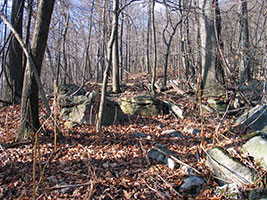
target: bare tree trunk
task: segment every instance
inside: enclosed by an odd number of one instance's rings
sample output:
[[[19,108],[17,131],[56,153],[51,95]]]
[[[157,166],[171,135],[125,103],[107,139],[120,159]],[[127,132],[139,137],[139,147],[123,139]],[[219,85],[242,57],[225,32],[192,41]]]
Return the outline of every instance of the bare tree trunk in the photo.
[[[27,62],[24,79],[22,96],[21,115],[20,123],[18,132],[15,140],[22,140],[24,136],[25,130],[26,120],[29,119],[31,124],[29,128],[33,128],[34,132],[40,127],[39,117],[39,113],[38,108],[39,108],[38,99],[38,94],[39,92],[37,84],[35,80],[32,76],[32,70],[29,62]],[[37,16],[33,37],[31,49],[32,57],[34,63],[38,74],[40,77],[42,63],[45,51],[48,36],[50,21],[53,9],[54,4],[54,0],[40,0],[38,7]]]
[[[171,21],[171,13],[166,6],[166,10],[167,22],[165,28],[163,30],[163,39],[164,43],[166,46],[165,62],[164,65],[164,78],[163,85],[166,86],[167,82],[167,77],[168,63],[170,51],[171,46],[173,39],[174,36],[178,27],[178,26],[182,21],[182,19],[178,21],[178,22],[173,25],[173,23]],[[167,41],[166,32],[168,28],[168,27],[170,23],[171,25],[172,32],[171,32],[168,40]]]
[[[202,70],[202,77],[203,91],[203,95],[208,96],[217,96],[221,95],[225,92],[224,91],[222,87],[218,82],[216,78],[216,40],[214,23],[215,15],[213,3],[213,0],[199,0],[200,10],[201,8],[200,27],[201,40]]]
[[[92,77],[91,60],[89,54],[90,47],[91,43],[91,39],[93,23],[93,15],[95,4],[95,0],[93,0],[91,4],[91,8],[90,12],[89,23],[90,23],[89,28],[88,39],[86,49],[86,57],[83,72],[82,76],[83,80],[83,84],[85,80],[89,78],[90,80]],[[98,69],[98,66],[95,67]],[[98,64],[99,63],[95,64],[98,65]]]
[[[121,22],[120,37],[120,82],[122,82],[123,78],[123,69],[124,67],[123,60],[124,62],[123,57],[123,37],[124,31],[123,33],[124,25],[124,19],[125,21],[124,17],[125,18],[123,13],[122,12]]]
[[[62,11],[63,19],[64,17],[63,29],[62,38],[63,36],[62,47],[63,64],[64,68],[64,78],[63,82],[64,84],[67,83],[68,71],[68,63],[66,50],[66,46],[67,34],[69,26],[69,21],[70,19],[68,7],[64,2],[65,1],[61,1],[61,6],[63,10]]]
[[[150,38],[151,22],[151,3],[150,1],[152,0],[148,0],[148,12],[147,10],[148,14],[147,27],[147,36],[146,40],[147,38],[146,45],[146,63],[147,73],[150,74],[151,74],[150,59]]]
[[[7,56],[7,76],[5,88],[5,96],[8,101],[11,101],[16,104],[20,102],[21,92],[22,94],[23,76],[23,52],[18,41],[17,40],[13,35],[9,45],[9,50]],[[23,16],[24,0],[13,0],[12,2],[11,23],[12,25],[15,29],[18,34],[22,37],[22,24]]]
[[[103,86],[101,96],[101,100],[99,108],[98,119],[96,127],[97,132],[99,132],[101,131],[103,119],[104,111],[106,104],[106,94],[108,79],[108,77],[112,62],[113,46],[116,39],[116,33],[118,25],[118,20],[115,19],[117,18],[113,16],[112,25],[112,27],[110,39],[108,43],[108,50],[107,48],[108,59],[107,57],[108,62],[104,73],[103,82]],[[115,15],[118,13],[113,12],[113,15]]]
[[[104,81],[103,80],[104,72],[105,60],[106,48],[106,44],[107,26],[106,13],[106,9],[107,5],[106,0],[104,2],[102,13],[103,26],[102,29],[102,43],[101,48],[102,50],[101,55],[102,53],[101,58],[102,58],[101,61],[101,76],[100,80]]]
[[[151,89],[152,95],[155,95],[156,91],[155,85],[156,79],[157,60],[157,41],[156,34],[155,19],[155,15],[154,11],[155,5],[155,0],[152,0],[152,7],[151,11],[152,21],[152,32],[154,48],[153,66],[152,77],[151,85]]]
[[[115,38],[114,39],[112,54],[113,74],[112,79],[113,77],[113,86],[112,91],[115,93],[119,93],[120,91],[120,87],[119,68],[119,61],[118,42],[118,28],[119,4],[119,0],[113,0],[113,6],[112,25],[112,29],[114,29]]]
[[[107,91],[108,77],[112,62],[112,52],[113,48],[112,48],[114,44],[116,36],[116,28],[118,21],[114,20],[113,22],[112,20],[112,27],[110,39],[108,43],[108,61],[105,72],[104,71],[103,83],[103,87],[101,95],[101,101],[99,107],[98,120],[96,126],[97,133],[98,132],[100,132],[102,127],[103,118],[104,114],[104,110],[106,105],[106,95]],[[115,15],[115,13],[112,14]]]
[[[250,46],[249,37],[248,16],[247,4],[246,0],[240,0],[241,6],[241,13],[240,30],[240,34],[241,54],[241,61],[239,71],[239,83],[241,84],[251,79],[250,74],[250,65],[249,50]]]

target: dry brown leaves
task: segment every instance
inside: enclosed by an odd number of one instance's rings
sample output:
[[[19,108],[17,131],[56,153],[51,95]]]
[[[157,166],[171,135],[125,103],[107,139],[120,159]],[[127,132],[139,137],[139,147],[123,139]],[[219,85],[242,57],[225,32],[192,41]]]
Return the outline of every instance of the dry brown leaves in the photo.
[[[197,149],[201,140],[200,136],[185,134],[188,138],[168,139],[161,137],[163,129],[175,129],[181,132],[185,126],[200,129],[200,121],[198,111],[193,104],[182,98],[173,97],[177,103],[190,114],[184,120],[178,119],[171,114],[167,115],[150,117],[132,116],[122,124],[104,127],[102,133],[97,134],[94,127],[86,125],[78,126],[70,130],[64,128],[61,121],[60,128],[66,138],[65,142],[58,144],[57,152],[53,152],[53,128],[50,122],[44,125],[40,138],[41,162],[44,174],[45,191],[43,191],[40,183],[37,192],[40,199],[138,199],[184,199],[176,190],[182,180],[188,175],[182,168],[171,170],[166,166],[147,162],[147,152],[156,144],[161,144],[176,152],[179,159],[200,171],[207,183],[197,197],[187,197],[191,199],[221,199],[212,193],[213,182],[203,160],[197,162]],[[0,199],[32,199],[33,142],[29,141],[24,144],[14,144],[19,118],[19,106],[0,108]],[[205,128],[204,132],[208,146],[211,147],[212,136],[220,120],[220,116],[205,116]],[[229,133],[229,120],[223,123],[220,130],[221,136],[221,145],[232,145],[240,142],[238,138]],[[146,133],[150,138],[140,140],[133,135],[134,131]],[[37,180],[41,177],[38,169]]]

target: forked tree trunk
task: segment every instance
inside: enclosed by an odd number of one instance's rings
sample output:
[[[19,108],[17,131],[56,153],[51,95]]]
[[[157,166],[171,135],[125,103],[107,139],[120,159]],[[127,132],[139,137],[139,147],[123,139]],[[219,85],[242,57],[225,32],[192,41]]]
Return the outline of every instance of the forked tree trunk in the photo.
[[[102,127],[104,111],[106,104],[106,95],[108,79],[108,75],[112,64],[112,62],[113,46],[116,39],[116,36],[118,29],[117,30],[118,24],[118,20],[116,20],[117,18],[113,15],[117,15],[117,13],[115,12],[113,12],[112,28],[111,33],[110,39],[108,43],[108,50],[107,48],[108,59],[107,57],[108,62],[104,73],[103,82],[103,86],[101,94],[101,100],[99,108],[98,119],[96,126],[97,133],[98,132],[100,132]],[[118,0],[113,0],[116,1]]]
[[[31,132],[38,130],[40,126],[39,117],[39,110],[38,112],[39,104],[38,95],[39,93],[38,86],[35,80],[32,75],[32,70],[29,62],[27,61],[24,78],[23,89],[22,93],[21,114],[19,129],[16,138],[17,141],[22,140],[26,136],[25,133],[29,132],[25,130],[27,119],[30,125],[26,127],[28,127]],[[42,63],[45,51],[51,17],[55,0],[40,0],[38,7],[37,16],[33,37],[31,49],[32,58],[37,70],[38,76],[40,76]]]

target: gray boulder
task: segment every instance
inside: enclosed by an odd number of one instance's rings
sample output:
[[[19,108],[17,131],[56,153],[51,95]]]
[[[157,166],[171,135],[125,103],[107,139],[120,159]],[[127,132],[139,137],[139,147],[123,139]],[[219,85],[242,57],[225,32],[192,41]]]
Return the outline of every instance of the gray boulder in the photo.
[[[253,137],[246,142],[242,147],[243,150],[249,155],[253,157],[255,161],[261,165],[266,171],[267,169],[267,134],[263,133],[262,133]]]
[[[231,157],[231,155],[225,150],[219,147],[215,147],[208,151],[207,161],[206,159],[206,164],[213,173],[220,184],[233,183],[233,182],[237,184],[237,185],[252,184],[257,178],[258,177],[255,171],[247,167],[237,159]]]
[[[256,106],[250,110],[244,113],[233,122],[236,124],[240,124],[240,125],[245,127],[249,126],[252,131],[261,130],[267,127],[267,105],[261,106],[262,105],[258,105]]]
[[[186,114],[179,106],[172,102],[168,101],[164,101],[164,104],[165,102],[167,106],[168,104],[169,110],[170,110],[178,117],[182,119],[184,119]]]
[[[59,99],[59,104],[61,108],[60,114],[60,118],[64,120],[75,122],[79,124],[87,124],[94,125],[96,120],[96,115],[98,114],[99,106],[99,100],[96,96],[92,97],[92,95],[88,95],[88,97],[81,95],[77,96],[60,96]],[[125,118],[125,116],[117,103],[109,99],[106,99],[106,107],[104,110],[103,125],[111,125],[111,124],[123,121]]]

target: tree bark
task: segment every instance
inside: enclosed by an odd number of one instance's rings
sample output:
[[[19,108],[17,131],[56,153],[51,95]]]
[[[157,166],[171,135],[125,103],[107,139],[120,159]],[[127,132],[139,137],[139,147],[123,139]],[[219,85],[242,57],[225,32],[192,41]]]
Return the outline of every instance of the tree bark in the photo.
[[[182,19],[180,19],[173,27],[173,23],[171,21],[171,14],[166,5],[166,12],[167,22],[162,34],[164,43],[166,47],[165,59],[164,68],[164,77],[163,84],[166,88],[167,82],[167,75],[168,65],[170,50],[173,39],[174,35],[175,36],[178,26],[182,21]],[[168,28],[169,24],[171,24],[171,30],[172,30],[168,39],[167,41],[166,32]]]
[[[21,116],[19,128],[16,138],[17,141],[22,140],[24,137],[26,132],[25,128],[27,119],[29,119],[31,124],[29,127],[31,131],[35,131],[39,129],[40,125],[39,118],[39,113],[38,109],[39,107],[38,92],[39,94],[38,86],[36,80],[32,76],[32,70],[29,61],[27,61],[24,78],[23,89],[22,93]],[[35,64],[38,76],[40,76],[42,63],[45,51],[48,35],[50,22],[53,10],[55,0],[40,0],[38,7],[37,16],[33,37],[31,49],[31,53],[34,64]]]
[[[151,4],[150,0],[148,0],[148,11],[147,11],[148,13],[147,28],[146,49],[146,63],[147,73],[150,74],[151,74],[150,59],[150,40],[151,24]]]
[[[114,29],[114,42],[112,48],[113,48],[112,53],[113,74],[112,79],[113,77],[113,87],[112,89],[113,93],[119,93],[120,91],[120,86],[119,67],[119,60],[118,41],[118,25],[119,7],[119,0],[113,0],[113,6],[112,25],[112,29]]]
[[[157,40],[156,35],[155,18],[155,14],[154,10],[155,6],[155,0],[152,0],[151,19],[152,17],[152,30],[153,42],[154,50],[153,65],[152,78],[151,85],[151,89],[152,95],[155,95],[156,91],[155,83],[156,81],[156,77],[157,61]]]
[[[216,16],[214,11],[215,7],[213,5],[213,0],[199,0],[199,5],[201,10],[201,14],[199,22],[200,22],[201,50],[202,72],[201,77],[202,75],[202,81],[203,95],[206,96],[219,96],[223,94],[224,94],[224,90],[220,84],[218,82],[216,78],[216,38],[215,33],[214,20]]]
[[[112,23],[112,27],[110,39],[108,43],[108,50],[107,48],[108,59],[107,57],[108,62],[104,73],[103,82],[103,86],[101,96],[101,100],[99,108],[98,119],[96,127],[97,132],[99,132],[101,131],[103,119],[104,111],[106,104],[106,95],[108,79],[109,72],[111,67],[112,63],[113,46],[116,39],[116,33],[118,25],[118,20],[113,20],[116,19],[113,15],[113,18]],[[115,12],[114,11],[116,10],[113,10],[113,14],[114,15],[118,14]],[[115,0],[113,1],[118,1],[116,0]]]
[[[250,80],[251,79],[250,74],[250,67],[249,50],[250,46],[249,37],[248,16],[247,4],[246,0],[240,0],[241,6],[241,13],[240,30],[240,34],[241,54],[241,59],[239,71],[239,83],[242,84],[245,82]]]
[[[23,79],[23,52],[21,47],[19,43],[15,37],[13,36],[10,42],[9,46],[9,50],[7,56],[7,76],[5,87],[5,92],[6,100],[11,101],[14,103],[20,103],[20,99],[22,91]],[[13,26],[21,38],[22,36],[22,27],[24,4],[24,0],[14,0],[12,1],[11,22],[12,26]]]

